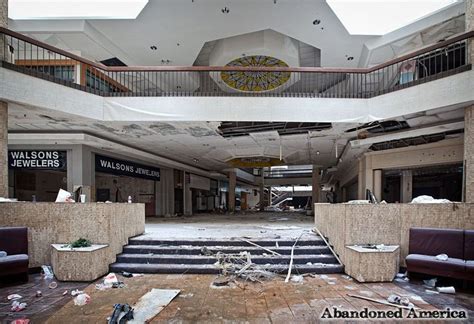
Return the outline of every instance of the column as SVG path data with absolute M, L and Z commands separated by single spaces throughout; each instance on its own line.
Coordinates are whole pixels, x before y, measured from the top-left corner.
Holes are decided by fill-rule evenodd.
M 312 177 L 312 209 L 314 213 L 314 204 L 320 202 L 320 168 L 314 165 L 313 164 Z
M 467 0 L 466 3 L 465 19 L 466 21 L 466 31 L 473 31 L 474 29 L 474 0 Z M 470 48 L 468 53 L 470 53 L 471 59 L 470 63 L 473 64 L 474 62 L 474 41 L 472 40 L 471 40 L 469 46 L 470 44 L 469 49 Z
M 264 170 L 262 167 L 261 172 L 261 178 L 259 196 L 259 201 L 260 211 L 264 211 L 265 207 L 264 190 L 265 190 L 264 183 Z
M 376 198 L 379 202 L 382 200 L 382 170 L 374 170 L 373 173 L 373 192 Z
M 272 187 L 270 186 L 271 187 L 267 187 L 268 193 L 268 206 L 271 206 L 272 204 Z
M 364 200 L 365 198 L 365 174 L 364 161 L 366 161 L 362 158 L 361 157 L 358 161 L 358 199 L 360 200 Z
M 465 115 L 464 122 L 465 120 L 464 139 L 464 201 L 470 203 L 474 203 L 474 105 L 469 107 L 465 108 Z
M 8 197 L 8 106 L 6 102 L 0 102 L 0 197 Z
M 161 168 L 160 171 L 160 181 L 155 182 L 156 198 L 155 202 L 156 204 L 156 215 L 165 216 L 169 216 L 174 215 L 174 201 L 175 197 L 174 192 L 174 170 Z
M 235 171 L 231 171 L 228 173 L 229 183 L 229 200 L 228 204 L 229 208 L 229 212 L 233 213 L 234 211 L 235 213 L 235 200 L 236 178 L 236 173 Z
M 413 183 L 412 178 L 413 178 L 412 174 L 412 170 L 404 170 L 403 172 L 402 170 L 401 183 L 401 189 L 400 198 L 402 203 L 407 203 L 411 202 L 412 198 L 412 193 Z
M 8 103 L 0 101 L 0 197 L 8 197 Z M 8 0 L 0 0 L 0 27 L 8 27 Z M 3 52 L 5 47 L 3 43 L 3 39 L 0 37 L 0 60 L 3 60 L 4 54 Z
M 73 147 L 71 157 L 68 153 L 68 190 L 73 192 L 80 188 L 82 193 L 86 195 L 86 202 L 96 201 L 95 192 L 95 166 L 94 155 L 93 155 L 90 147 L 83 145 L 78 145 Z
M 187 174 L 184 170 L 183 172 L 183 214 L 187 216 L 191 216 L 192 214 L 192 192 L 189 186 L 191 185 L 188 182 L 186 174 Z

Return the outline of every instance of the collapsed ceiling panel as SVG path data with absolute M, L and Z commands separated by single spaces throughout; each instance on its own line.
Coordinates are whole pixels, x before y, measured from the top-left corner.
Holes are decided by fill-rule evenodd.
M 217 131 L 224 137 L 253 136 L 257 133 L 272 131 L 276 131 L 279 136 L 299 134 L 305 134 L 311 131 L 319 131 L 331 128 L 332 127 L 331 123 L 307 123 L 303 122 L 299 123 L 293 122 L 222 122 Z

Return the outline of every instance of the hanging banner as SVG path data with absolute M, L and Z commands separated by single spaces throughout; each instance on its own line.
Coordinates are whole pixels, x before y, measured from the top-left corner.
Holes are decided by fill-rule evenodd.
M 109 157 L 99 155 L 95 155 L 95 168 L 96 172 L 101 172 L 105 173 L 135 177 L 157 181 L 160 181 L 160 169 L 128 161 L 125 161 Z
M 16 169 L 23 169 L 46 170 L 67 170 L 67 151 L 43 150 L 12 150 L 8 152 L 8 156 L 9 168 Z

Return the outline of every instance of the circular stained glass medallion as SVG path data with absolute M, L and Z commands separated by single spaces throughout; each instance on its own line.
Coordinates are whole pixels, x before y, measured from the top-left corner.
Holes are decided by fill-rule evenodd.
M 237 90 L 242 91 L 256 92 L 273 90 L 279 87 L 288 81 L 290 77 L 290 72 L 269 72 L 235 71 L 225 71 L 221 73 L 221 79 L 230 87 Z M 259 67 L 289 67 L 286 63 L 274 57 L 259 55 L 253 56 L 246 56 L 233 60 L 225 66 Z

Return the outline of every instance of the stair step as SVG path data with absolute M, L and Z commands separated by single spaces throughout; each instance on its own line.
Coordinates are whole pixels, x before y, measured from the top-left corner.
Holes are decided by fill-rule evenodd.
M 131 263 L 115 263 L 110 266 L 110 271 L 117 272 L 125 271 L 133 273 L 151 273 L 174 274 L 219 274 L 221 270 L 213 265 L 206 264 L 202 265 L 176 264 L 153 264 Z M 318 274 L 339 273 L 343 271 L 343 266 L 336 264 L 329 264 L 325 265 L 294 265 L 293 268 L 294 273 L 313 273 Z M 286 273 L 288 269 L 288 265 L 273 265 L 266 268 L 273 272 L 282 273 Z
M 117 262 L 121 263 L 160 264 L 214 264 L 217 260 L 217 258 L 212 256 L 196 255 L 185 255 L 173 254 L 169 255 L 143 254 L 132 254 L 124 253 L 117 256 Z M 322 254 L 318 255 L 294 255 L 294 264 L 305 264 L 309 262 L 314 263 L 323 263 L 327 264 L 336 263 L 338 262 L 332 254 Z M 274 256 L 265 256 L 261 255 L 251 255 L 252 262 L 256 264 L 289 264 L 290 260 L 290 255 Z
M 147 254 L 151 253 L 156 254 L 163 254 L 167 255 L 171 254 L 186 255 L 200 255 L 201 253 L 202 247 L 198 246 L 165 246 L 143 245 L 128 245 L 123 248 L 123 253 L 130 254 Z M 272 254 L 258 247 L 250 246 L 210 246 L 206 248 L 212 253 L 222 252 L 225 253 L 239 253 L 244 251 L 248 251 L 252 254 L 261 254 L 263 253 Z M 310 255 L 327 254 L 331 252 L 327 246 L 296 246 L 294 252 L 295 255 L 308 254 Z M 291 254 L 291 246 L 281 246 L 278 248 L 271 248 L 272 251 L 285 255 Z
M 129 245 L 139 245 L 174 246 L 201 246 L 199 247 L 208 246 L 252 246 L 252 245 L 243 241 L 238 239 L 222 240 L 207 239 L 191 240 L 168 240 L 148 239 L 145 237 L 137 237 L 129 239 Z M 275 247 L 277 241 L 279 246 L 292 246 L 295 241 L 293 240 L 280 240 L 276 239 L 268 240 L 248 240 L 261 246 L 270 247 Z M 298 246 L 317 246 L 325 244 L 323 240 L 319 238 L 308 240 L 298 240 Z

